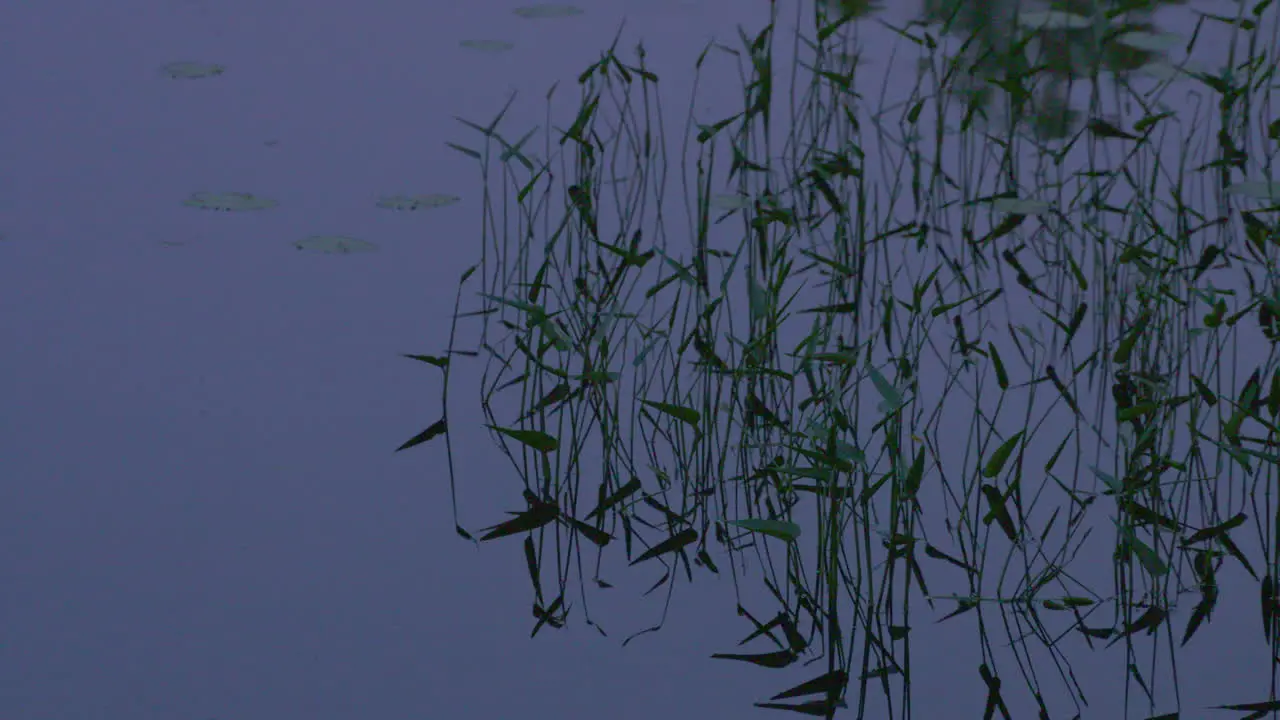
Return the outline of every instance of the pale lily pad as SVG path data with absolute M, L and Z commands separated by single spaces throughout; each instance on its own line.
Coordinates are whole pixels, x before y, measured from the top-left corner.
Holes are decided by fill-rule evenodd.
M 721 210 L 737 210 L 747 208 L 751 206 L 751 199 L 738 194 L 717 194 L 709 198 L 708 203 L 710 208 Z
M 331 235 L 316 235 L 295 242 L 294 246 L 299 250 L 305 250 L 327 254 L 346 254 L 375 252 L 379 247 L 373 243 L 348 236 Z
M 892 413 L 903 406 L 905 402 L 899 391 L 875 368 L 871 367 L 869 371 L 872 381 L 883 400 L 878 406 L 881 412 Z
M 495 54 L 506 52 L 514 48 L 514 43 L 502 40 L 484 39 L 461 40 L 460 46 L 466 48 L 486 53 Z
M 754 278 L 754 274 L 746 273 L 747 279 L 749 307 L 752 314 L 757 317 L 767 317 L 771 304 L 771 291 L 766 287 L 761 287 L 759 282 Z
M 1253 199 L 1273 201 L 1280 201 L 1280 182 L 1252 181 L 1242 181 L 1231 185 L 1224 190 L 1228 193 L 1235 195 L 1243 195 Z
M 834 64 L 841 67 L 852 68 L 861 65 L 870 64 L 869 60 L 857 52 L 850 52 L 838 51 L 830 54 L 830 58 Z
M 1157 60 L 1139 68 L 1138 73 L 1161 80 L 1176 80 L 1189 78 L 1197 73 L 1201 73 L 1216 76 L 1220 75 L 1223 69 L 1212 67 L 1206 63 L 1196 60 L 1188 60 L 1172 63 L 1166 60 Z
M 1140 74 L 1157 80 L 1166 81 L 1179 79 L 1184 73 L 1177 67 L 1165 61 L 1156 61 L 1142 66 L 1136 71 Z
M 1017 19 L 1018 24 L 1027 28 L 1049 30 L 1076 30 L 1092 27 L 1094 21 L 1088 17 L 1061 11 L 1034 11 L 1030 12 L 1020 13 Z
M 1184 39 L 1176 34 L 1166 33 L 1152 33 L 1141 31 L 1130 31 L 1115 37 L 1116 41 L 1129 47 L 1150 52 L 1159 53 L 1166 52 L 1185 43 Z
M 992 208 L 998 212 L 1002 212 L 1023 215 L 1039 214 L 1047 211 L 1050 207 L 1049 203 L 1038 200 L 1002 197 L 992 200 Z
M 278 202 L 271 199 L 259 197 L 248 193 L 234 192 L 219 193 L 205 192 L 194 192 L 189 199 L 183 201 L 183 205 L 204 209 L 222 211 L 245 211 L 269 209 L 277 206 Z
M 797 524 L 787 521 L 760 519 L 745 519 L 747 520 L 729 521 L 730 524 L 755 532 L 758 532 L 790 542 L 794 542 L 801 533 L 801 528 Z
M 404 211 L 414 211 L 422 209 L 429 209 L 442 207 L 454 204 L 462 200 L 458 196 L 443 194 L 429 194 L 425 195 L 411 196 L 404 195 L 382 196 L 377 203 L 377 207 L 385 209 Z
M 522 18 L 531 19 L 562 18 L 583 14 L 583 10 L 573 5 L 559 4 L 539 4 L 530 6 L 518 8 L 512 12 Z
M 166 64 L 161 69 L 161 74 L 167 77 L 175 79 L 195 79 L 218 76 L 224 73 L 226 68 L 221 64 L 187 61 L 179 61 Z

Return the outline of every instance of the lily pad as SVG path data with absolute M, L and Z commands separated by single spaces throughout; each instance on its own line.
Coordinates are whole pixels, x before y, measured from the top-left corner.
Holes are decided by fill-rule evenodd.
M 869 60 L 856 51 L 852 53 L 848 52 L 839 51 L 830 53 L 829 58 L 837 67 L 850 68 L 865 64 L 869 64 Z
M 1046 212 L 1050 207 L 1049 203 L 1039 200 L 1003 197 L 992 200 L 992 208 L 998 212 L 1010 213 L 1022 215 L 1030 215 Z
M 563 18 L 583 14 L 583 10 L 573 5 L 559 4 L 539 4 L 535 5 L 517 8 L 512 12 L 523 18 L 532 19 Z
M 492 54 L 502 53 L 510 50 L 514 48 L 514 43 L 502 40 L 484 39 L 473 39 L 469 40 L 464 40 L 459 43 L 461 47 L 481 52 Z
M 797 524 L 787 521 L 760 519 L 747 519 L 745 520 L 729 521 L 730 524 L 752 531 L 757 532 L 782 539 L 788 542 L 794 542 L 801 533 L 801 528 Z
M 163 66 L 160 71 L 162 75 L 174 79 L 195 79 L 218 76 L 225 72 L 225 66 L 219 64 L 189 61 L 170 62 Z
M 1035 11 L 1018 14 L 1017 23 L 1025 28 L 1049 30 L 1077 30 L 1092 27 L 1094 21 L 1088 17 L 1061 11 Z
M 1273 201 L 1280 200 L 1280 182 L 1252 181 L 1242 181 L 1231 185 L 1225 189 L 1226 194 L 1241 195 L 1254 199 Z
M 1186 43 L 1185 39 L 1175 34 L 1167 33 L 1152 33 L 1141 31 L 1132 31 L 1121 34 L 1115 38 L 1117 42 L 1136 49 L 1156 53 L 1166 52 Z
M 183 205 L 203 209 L 222 211 L 239 211 L 262 210 L 276 207 L 278 202 L 271 199 L 259 197 L 248 193 L 234 192 L 217 193 L 209 192 L 194 192 L 189 199 L 183 201 Z
M 299 250 L 306 250 L 326 254 L 339 254 L 368 253 L 377 251 L 378 246 L 370 242 L 351 237 L 335 235 L 316 235 L 295 242 L 294 246 Z
M 461 197 L 444 194 L 428 194 L 415 196 L 400 195 L 384 196 L 378 200 L 377 207 L 387 209 L 401 211 L 412 211 L 442 207 L 454 204 L 460 201 Z
M 714 195 L 708 199 L 708 204 L 710 208 L 721 210 L 737 210 L 747 208 L 751 206 L 751 199 L 738 194 L 727 193 Z
M 1168 81 L 1178 79 L 1183 76 L 1183 71 L 1166 61 L 1158 60 L 1142 66 L 1136 70 L 1138 73 L 1144 76 L 1163 81 Z

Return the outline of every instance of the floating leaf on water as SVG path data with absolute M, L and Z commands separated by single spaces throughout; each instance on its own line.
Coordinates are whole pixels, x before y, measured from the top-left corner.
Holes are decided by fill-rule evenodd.
M 801 527 L 795 523 L 787 521 L 763 519 L 747 519 L 741 520 L 729 521 L 729 524 L 744 528 L 750 531 L 757 532 L 781 539 L 788 542 L 793 542 L 801 535 Z
M 1253 199 L 1266 200 L 1280 200 L 1280 182 L 1252 181 L 1242 181 L 1231 185 L 1224 190 L 1227 194 L 1242 195 Z
M 448 430 L 447 425 L 447 420 L 443 419 L 438 421 L 406 442 L 396 449 L 396 452 L 422 444 L 432 439 L 437 436 L 446 434 Z
M 1139 137 L 1124 131 L 1110 122 L 1099 118 L 1093 118 L 1087 122 L 1086 127 L 1094 136 L 1106 138 L 1134 140 L 1139 140 Z
M 1151 33 L 1143 31 L 1132 31 L 1121 34 L 1115 38 L 1117 42 L 1136 49 L 1156 53 L 1166 52 L 1185 43 L 1184 39 L 1176 34 L 1168 33 Z
M 554 452 L 558 449 L 559 443 L 557 438 L 541 431 L 502 427 L 491 425 L 485 426 L 510 437 L 534 449 L 544 453 Z
M 1123 486 L 1119 480 L 1109 473 L 1103 471 L 1095 466 L 1091 465 L 1090 468 L 1108 487 L 1111 493 L 1118 495 L 1123 494 Z
M 700 413 L 692 408 L 673 404 L 643 400 L 641 402 L 646 405 L 697 428 L 700 420 Z
M 1158 80 L 1165 81 L 1177 79 L 1182 77 L 1183 73 L 1179 68 L 1165 61 L 1155 61 L 1139 67 L 1136 72 L 1142 75 Z
M 711 657 L 717 659 L 729 659 L 747 662 L 763 667 L 778 669 L 786 667 L 795 662 L 798 656 L 793 650 L 787 649 L 776 651 L 753 654 L 713 653 Z M 784 704 L 774 703 L 758 703 L 759 706 L 768 707 L 773 706 L 792 707 Z M 808 713 L 812 714 L 825 714 L 823 713 Z
M 1023 431 L 1019 431 L 1007 440 L 993 452 L 982 472 L 983 477 L 988 478 L 994 478 L 998 476 L 1012 453 L 1016 445 L 1023 435 Z
M 278 201 L 256 196 L 249 193 L 235 192 L 216 193 L 212 192 L 194 192 L 188 200 L 183 201 L 183 205 L 203 209 L 222 211 L 245 211 L 269 209 L 278 206 Z
M 1031 215 L 1046 212 L 1050 207 L 1049 203 L 1038 200 L 1001 197 L 992 201 L 992 208 L 998 212 L 1025 215 Z
M 855 52 L 834 51 L 829 53 L 827 56 L 831 64 L 840 68 L 855 68 L 862 65 L 871 64 L 861 53 Z
M 430 194 L 426 195 L 410 196 L 405 195 L 383 196 L 377 201 L 377 207 L 385 209 L 404 211 L 412 211 L 442 207 L 454 204 L 460 201 L 461 197 L 445 194 Z
M 331 235 L 316 235 L 295 242 L 294 246 L 299 250 L 307 250 L 327 254 L 346 254 L 375 252 L 379 247 L 373 243 L 345 236 Z
M 768 316 L 771 303 L 771 293 L 767 286 L 763 287 L 751 274 L 747 274 L 749 309 L 753 316 L 759 318 L 763 318 Z
M 538 4 L 530 6 L 522 7 L 513 10 L 514 14 L 523 18 L 530 19 L 563 18 L 583 14 L 583 10 L 573 5 L 561 4 Z
M 818 5 L 829 18 L 828 22 L 837 18 L 843 17 L 853 19 L 859 19 L 882 9 L 883 0 L 818 0 Z
M 472 39 L 468 40 L 464 40 L 459 43 L 461 47 L 481 52 L 494 54 L 506 52 L 514 48 L 514 44 L 510 42 L 502 40 L 482 39 Z
M 1017 20 L 1018 24 L 1028 28 L 1049 30 L 1080 29 L 1092 27 L 1093 19 L 1076 14 L 1059 11 L 1034 11 L 1019 14 Z
M 1230 78 L 1231 72 L 1229 67 L 1218 66 L 1210 65 L 1209 63 L 1197 60 L 1188 60 L 1176 66 L 1184 73 L 1193 77 L 1197 73 L 1209 75 L 1215 77 L 1225 76 Z
M 631 561 L 630 566 L 669 552 L 679 551 L 685 546 L 697 540 L 698 532 L 691 528 L 686 528 L 652 547 Z
M 1158 59 L 1137 68 L 1136 72 L 1144 76 L 1163 81 L 1172 81 L 1185 80 L 1192 77 L 1194 73 L 1206 73 L 1212 75 L 1217 74 L 1216 70 L 1201 62 L 1188 60 L 1175 63 L 1165 59 Z
M 162 75 L 174 79 L 195 79 L 218 76 L 225 72 L 225 66 L 219 64 L 188 61 L 169 62 L 160 69 Z
M 751 206 L 751 199 L 738 194 L 717 194 L 709 198 L 708 203 L 710 208 L 721 210 L 734 210 L 743 209 Z
M 878 406 L 881 412 L 892 413 L 905 404 L 901 395 L 893 385 L 876 369 L 873 367 L 868 369 L 872 380 L 883 400 Z

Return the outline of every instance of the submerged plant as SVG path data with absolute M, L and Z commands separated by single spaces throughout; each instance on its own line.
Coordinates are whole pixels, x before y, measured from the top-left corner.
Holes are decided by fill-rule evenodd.
M 864 3 L 828 3 L 816 13 L 813 36 L 797 34 L 795 86 L 775 86 L 776 3 L 770 23 L 736 49 L 708 45 L 697 71 L 715 48 L 737 56 L 747 82 L 740 111 L 717 121 L 687 125 L 679 179 L 687 199 L 687 244 L 669 241 L 667 144 L 657 78 L 640 45 L 629 62 L 610 49 L 581 75 L 582 107 L 565 129 L 546 133 L 542 160 L 497 130 L 511 103 L 488 125 L 463 121 L 484 136 L 483 148 L 450 145 L 479 161 L 483 180 L 481 261 L 462 275 L 446 354 L 407 356 L 445 371 L 445 416 L 398 449 L 445 438 L 453 495 L 454 469 L 447 407 L 450 371 L 457 358 L 486 357 L 481 403 L 492 438 L 522 478 L 522 505 L 478 540 L 521 537 L 534 594 L 535 631 L 566 624 L 575 583 L 588 624 L 587 578 L 603 589 L 605 557 L 664 571 L 654 589 L 705 573 L 730 573 L 751 638 L 774 645 L 763 652 L 714 655 L 774 669 L 825 658 L 824 672 L 757 705 L 829 717 L 845 705 L 862 716 L 911 717 L 911 654 L 922 652 L 912 621 L 923 601 L 978 620 L 982 663 L 960 670 L 985 683 L 986 717 L 1008 716 L 1009 676 L 1018 674 L 1045 718 L 1044 655 L 1082 712 L 1068 654 L 1118 645 L 1147 714 L 1178 711 L 1181 699 L 1151 692 L 1155 661 L 1140 669 L 1137 651 L 1169 638 L 1168 673 L 1179 646 L 1191 644 L 1221 599 L 1217 577 L 1229 563 L 1256 582 L 1269 658 L 1277 657 L 1275 495 L 1280 398 L 1277 194 L 1269 176 L 1280 128 L 1250 94 L 1274 81 L 1274 44 L 1260 29 L 1267 0 L 1235 19 L 1250 56 L 1231 74 L 1193 78 L 1213 101 L 1206 118 L 1173 111 L 1135 84 L 1119 72 L 1109 87 L 1095 80 L 1083 127 L 1061 126 L 1065 147 L 1052 149 L 1021 107 L 1038 74 L 1062 82 L 1053 63 L 1016 67 L 980 86 L 986 102 L 1004 103 L 1006 126 L 977 128 L 972 102 L 955 103 L 986 59 L 944 54 L 928 23 L 893 29 L 922 53 L 920 82 L 895 104 L 864 99 L 846 56 Z M 1027 33 L 1085 31 L 1054 2 Z M 738 582 L 757 576 L 777 604 L 766 612 L 747 610 Z M 1274 664 L 1270 700 L 1229 698 L 1226 707 L 1261 713 L 1277 711 Z M 458 349 L 458 319 L 482 319 L 476 350 Z M 1090 31 L 1142 27 L 1099 7 Z M 1109 563 L 1081 563 L 1081 547 L 1108 538 Z M 479 308 L 462 313 L 462 286 L 479 283 Z M 999 651 L 989 639 L 997 616 L 1009 644 Z M 1261 542 L 1256 550 L 1239 542 L 1251 525 Z M 1181 601 L 1191 614 L 1175 630 L 1172 616 Z M 867 709 L 877 686 L 887 711 Z M 1013 22 L 1005 35 L 1015 45 L 1026 38 Z M 1269 351 L 1241 354 L 1240 340 Z M 1042 321 L 1013 321 L 1030 310 Z

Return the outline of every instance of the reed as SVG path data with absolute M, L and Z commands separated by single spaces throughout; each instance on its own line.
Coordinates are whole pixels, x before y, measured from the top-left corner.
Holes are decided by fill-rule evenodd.
M 483 181 L 481 260 L 462 275 L 446 354 L 410 356 L 444 370 L 444 417 L 400 448 L 445 438 L 453 494 L 455 432 L 448 422 L 449 373 L 458 361 L 484 361 L 480 402 L 492 440 L 522 479 L 520 508 L 478 538 L 522 537 L 540 627 L 564 625 L 575 592 L 590 623 L 586 587 L 607 588 L 601 565 L 624 552 L 628 564 L 665 572 L 655 589 L 704 573 L 731 575 L 745 627 L 768 650 L 715 656 L 776 668 L 823 659 L 823 672 L 759 705 L 830 717 L 843 705 L 863 717 L 911 717 L 912 657 L 929 639 L 925 619 L 974 618 L 982 666 L 957 670 L 985 683 L 989 718 L 1006 710 L 1011 678 L 1020 679 L 1043 714 L 1054 674 L 1082 713 L 1068 655 L 1115 643 L 1127 654 L 1126 701 L 1151 715 L 1183 709 L 1177 694 L 1151 692 L 1161 642 L 1160 672 L 1177 675 L 1176 652 L 1191 652 L 1221 594 L 1216 576 L 1228 562 L 1253 578 L 1271 657 L 1277 650 L 1275 492 L 1280 391 L 1276 210 L 1280 184 L 1268 181 L 1280 131 L 1269 104 L 1279 45 L 1266 0 L 1227 17 L 1201 15 L 1189 54 L 1203 24 L 1232 27 L 1229 68 L 1216 75 L 1170 63 L 1146 3 L 1053 3 L 1050 11 L 930 0 L 923 21 L 899 28 L 874 20 L 875 3 L 843 1 L 797 13 L 794 74 L 782 78 L 774 66 L 778 4 L 768 25 L 735 48 L 710 44 L 696 63 L 727 53 L 739 63 L 744 86 L 741 108 L 729 117 L 696 122 L 692 99 L 677 168 L 669 167 L 661 80 L 648 68 L 643 44 L 624 60 L 615 42 L 580 78 L 581 108 L 565 127 L 513 139 L 498 130 L 508 109 L 486 124 L 464 121 L 484 138 L 481 146 L 451 145 L 476 159 Z M 858 29 L 897 34 L 918 65 L 914 89 L 861 94 Z M 738 586 L 758 578 L 777 605 L 752 616 Z M 472 351 L 458 346 L 458 322 L 478 318 L 481 338 Z M 1161 97 L 1190 86 L 1201 100 L 1176 110 Z M 682 217 L 664 204 L 673 182 L 686 199 Z M 1250 558 L 1238 541 L 1253 530 L 1263 555 Z M 1250 707 L 1259 713 L 1277 710 L 1274 664 L 1270 700 Z M 462 308 L 465 287 L 476 289 L 479 306 Z M 1173 628 L 1179 597 L 1191 615 Z M 1085 89 L 1087 109 L 1071 103 Z

